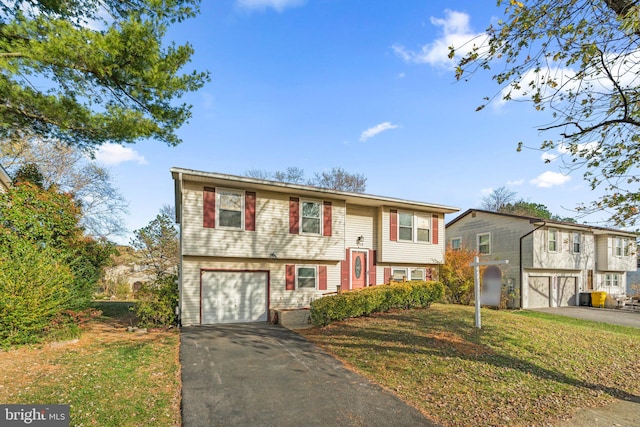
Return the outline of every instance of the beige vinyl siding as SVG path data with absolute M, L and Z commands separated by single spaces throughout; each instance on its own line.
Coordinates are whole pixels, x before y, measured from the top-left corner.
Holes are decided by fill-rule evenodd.
M 548 228 L 545 227 L 535 232 L 533 268 L 540 268 L 564 270 L 593 270 L 595 267 L 595 243 L 593 234 L 581 233 L 581 249 L 579 253 L 572 252 L 572 240 L 574 230 L 551 227 L 557 231 L 557 240 L 558 248 L 556 252 L 550 252 L 548 248 Z
M 281 193 L 258 191 L 256 195 L 256 231 L 249 232 L 241 230 L 224 230 L 217 228 L 203 228 L 203 184 L 185 183 L 183 193 L 183 218 L 182 222 L 183 244 L 183 256 L 213 256 L 253 258 L 302 259 L 325 260 L 341 260 L 344 256 L 344 239 L 345 203 L 341 201 L 332 201 L 332 236 L 293 235 L 289 233 L 289 196 L 296 196 Z
M 340 281 L 340 263 L 321 263 L 327 266 L 327 290 L 304 289 L 289 291 L 285 290 L 286 273 L 285 269 L 286 264 L 302 264 L 319 265 L 310 263 L 280 262 L 272 262 L 259 260 L 233 261 L 223 258 L 195 257 L 184 257 L 183 261 L 181 299 L 180 303 L 182 324 L 186 326 L 200 323 L 200 275 L 201 269 L 219 270 L 269 271 L 270 286 L 269 291 L 269 309 L 288 308 L 302 308 L 309 307 L 310 303 L 328 293 L 335 292 Z
M 624 239 L 628 239 L 630 245 L 629 250 L 629 256 L 615 256 L 615 245 L 616 235 L 600 235 L 596 237 L 597 253 L 597 265 L 599 271 L 635 271 L 637 267 L 636 248 L 634 238 L 619 236 Z
M 438 214 L 438 244 L 418 242 L 390 241 L 390 207 L 383 207 L 379 212 L 381 235 L 379 245 L 379 262 L 390 264 L 398 263 L 417 264 L 442 264 L 444 261 L 444 256 L 446 240 L 443 214 Z M 413 212 L 429 215 L 434 215 L 430 212 L 417 211 Z M 431 238 L 433 242 L 433 228 L 431 231 Z
M 346 247 L 350 247 L 354 248 L 358 246 L 356 240 L 361 236 L 365 239 L 360 247 L 366 249 L 375 249 L 377 246 L 377 226 L 376 222 L 378 208 L 351 205 L 347 205 L 346 230 L 345 228 Z

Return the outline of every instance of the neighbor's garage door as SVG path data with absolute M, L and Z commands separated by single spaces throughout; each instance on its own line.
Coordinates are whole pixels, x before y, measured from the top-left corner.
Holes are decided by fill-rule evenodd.
M 267 321 L 268 301 L 267 297 L 268 287 L 268 275 L 264 272 L 232 272 L 206 271 L 202 273 L 201 298 L 202 324 Z
M 550 307 L 550 277 L 542 277 L 530 276 L 528 279 L 528 301 L 527 308 L 533 308 Z
M 557 300 L 558 306 L 576 306 L 576 277 L 558 277 L 558 295 Z

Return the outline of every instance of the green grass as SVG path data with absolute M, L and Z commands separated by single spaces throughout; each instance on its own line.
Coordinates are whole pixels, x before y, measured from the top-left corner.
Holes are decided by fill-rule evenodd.
M 100 303 L 103 317 L 90 323 L 78 341 L 37 347 L 17 349 L 0 354 L 0 364 L 4 367 L 0 377 L 0 401 L 4 403 L 61 404 L 70 404 L 71 426 L 180 426 L 180 398 L 179 335 L 174 332 L 162 332 L 145 334 L 127 333 L 120 316 L 130 313 L 123 307 L 113 303 Z
M 483 329 L 474 328 L 474 308 L 470 307 L 437 304 L 426 310 L 399 311 L 347 321 L 319 329 L 305 330 L 303 334 L 335 355 L 360 372 L 389 389 L 442 425 L 544 425 L 568 416 L 578 408 L 605 404 L 616 398 L 640 397 L 640 330 L 631 328 L 605 325 L 539 313 L 482 310 Z

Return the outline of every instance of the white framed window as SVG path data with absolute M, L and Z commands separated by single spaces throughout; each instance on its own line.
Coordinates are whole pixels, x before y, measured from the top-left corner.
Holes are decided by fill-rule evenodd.
M 614 252 L 615 256 L 621 257 L 623 253 L 623 248 L 622 243 L 623 239 L 619 237 L 616 237 L 615 239 Z
M 477 235 L 477 242 L 478 252 L 482 255 L 487 255 L 491 253 L 491 237 L 490 233 L 483 233 Z
M 429 243 L 431 242 L 431 225 L 432 219 L 430 215 L 420 214 L 408 212 L 398 212 L 398 241 Z
M 617 287 L 619 284 L 619 274 L 615 273 L 606 273 L 605 276 L 605 286 L 610 287 L 612 286 Z
M 399 212 L 398 215 L 398 240 L 405 241 L 413 241 L 413 213 Z
M 242 230 L 244 221 L 244 208 L 245 196 L 243 191 L 224 189 L 216 189 L 216 223 L 219 228 L 234 229 Z
M 392 267 L 391 271 L 392 275 L 392 279 L 395 281 L 401 281 L 405 279 L 408 281 L 411 280 L 425 280 L 426 272 L 424 268 L 416 268 L 396 267 Z
M 623 239 L 623 244 L 622 242 L 623 248 L 622 253 L 623 251 L 623 256 L 629 256 L 630 252 L 630 243 L 628 239 Z
M 322 232 L 322 204 L 320 201 L 306 200 L 301 200 L 300 230 L 302 234 L 309 234 L 320 235 Z
M 301 266 L 296 266 L 296 288 L 301 289 L 315 289 L 317 284 L 317 266 L 299 265 Z
M 450 246 L 452 250 L 461 250 L 462 246 L 461 245 L 461 237 L 451 238 L 451 242 Z
M 558 230 L 554 229 L 549 229 L 547 235 L 548 233 L 548 251 L 551 252 L 558 252 Z
M 580 253 L 581 251 L 581 233 L 575 231 L 572 235 L 572 249 L 573 253 Z

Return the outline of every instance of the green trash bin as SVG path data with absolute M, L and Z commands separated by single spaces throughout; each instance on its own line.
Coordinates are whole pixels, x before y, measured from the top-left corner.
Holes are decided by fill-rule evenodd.
M 606 292 L 602 291 L 593 291 L 595 292 L 591 292 L 591 306 L 594 307 L 600 307 L 604 308 L 605 304 L 606 296 Z

